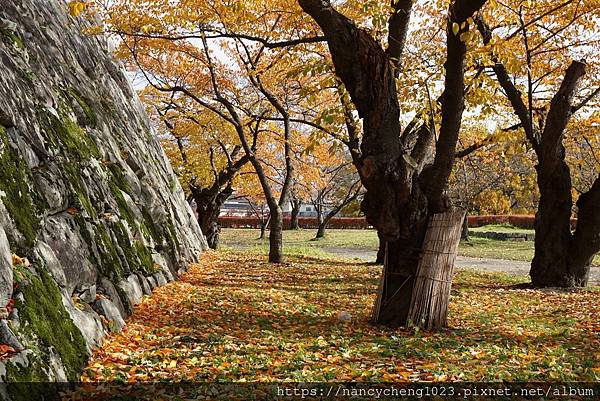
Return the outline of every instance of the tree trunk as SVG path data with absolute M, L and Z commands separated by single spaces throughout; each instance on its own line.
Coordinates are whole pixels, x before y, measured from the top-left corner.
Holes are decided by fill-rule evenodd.
M 600 177 L 596 179 L 592 187 L 588 192 L 581 195 L 577 203 L 579 212 L 576 230 L 572 235 L 570 224 L 572 200 L 570 170 L 564 161 L 557 167 L 558 171 L 545 171 L 538 165 L 538 183 L 540 190 L 540 199 L 539 206 L 535 221 L 535 253 L 530 272 L 532 283 L 535 287 L 585 287 L 588 283 L 593 256 L 600 251 Z
M 192 195 L 196 203 L 196 208 L 198 216 L 198 222 L 207 242 L 208 246 L 212 249 L 217 249 L 219 244 L 219 238 L 221 226 L 218 221 L 221 209 L 226 200 L 234 193 L 230 183 L 222 191 L 214 193 L 215 187 L 201 189 L 192 189 Z
M 445 213 L 434 215 L 430 220 L 423 246 L 423 254 L 419 262 L 408 317 L 409 322 L 427 330 L 439 330 L 447 325 L 447 313 L 455 260 L 460 240 L 462 223 L 465 215 L 462 210 L 452 210 Z
M 565 161 L 564 132 L 572 113 L 572 100 L 579 82 L 585 73 L 585 64 L 574 61 L 565 73 L 565 77 L 557 94 L 553 97 L 539 144 L 535 148 L 538 158 L 538 164 L 536 168 L 540 199 L 535 221 L 535 253 L 530 272 L 533 285 L 537 287 L 567 287 L 587 285 L 591 260 L 599 248 L 600 220 L 596 215 L 600 208 L 598 203 L 591 206 L 598 197 L 597 193 L 599 184 L 595 183 L 588 193 L 582 195 L 578 205 L 582 208 L 583 226 L 578 225 L 575 235 L 572 234 L 570 224 L 573 202 L 571 193 L 572 189 L 570 170 Z
M 261 221 L 261 223 L 260 227 L 261 233 L 259 239 L 264 239 L 266 234 L 266 229 L 269 224 L 270 224 L 271 216 L 270 214 L 266 221 L 263 214 Z
M 570 224 L 572 203 L 571 188 L 571 180 L 568 165 L 563 161 L 556 167 L 556 171 L 548 171 L 539 165 L 535 167 L 538 172 L 538 185 L 540 192 L 540 198 L 535 220 L 535 253 L 532 263 L 530 273 L 533 285 L 537 287 L 558 286 L 571 286 L 573 279 L 568 273 L 567 268 L 570 256 L 569 250 L 572 239 Z
M 378 298 L 374 306 L 372 318 L 373 322 L 395 327 L 407 325 L 409 309 L 417 269 L 421 256 L 421 252 L 429 218 L 424 198 L 416 198 L 403 209 L 404 219 L 400 220 L 404 223 L 400 228 L 404 235 L 399 240 L 387 242 L 387 252 L 385 256 L 382 277 L 378 294 Z
M 269 263 L 283 263 L 283 240 L 282 236 L 283 230 L 283 214 L 281 209 L 278 205 L 277 207 L 271 209 L 270 224 L 270 228 L 269 243 L 270 247 L 269 254 Z
M 333 215 L 328 214 L 324 219 L 320 219 L 323 220 L 319 222 L 318 230 L 317 231 L 316 238 L 321 238 L 325 237 L 326 233 L 326 230 L 327 226 L 333 217 Z
M 323 222 L 319 224 L 315 238 L 317 238 L 317 239 L 325 237 L 326 231 L 326 222 Z
M 492 57 L 494 71 L 499 82 L 519 119 L 529 141 L 536 153 L 539 162 L 536 168 L 540 199 L 535 221 L 535 253 L 530 272 L 533 285 L 537 287 L 566 287 L 587 285 L 590 267 L 593 257 L 600 249 L 600 176 L 587 193 L 581 195 L 577 203 L 579 216 L 575 233 L 571 234 L 570 221 L 572 210 L 572 188 L 569 168 L 565 161 L 565 150 L 563 145 L 564 133 L 572 114 L 577 109 L 571 104 L 580 80 L 585 74 L 586 66 L 584 62 L 574 61 L 569 66 L 559 89 L 551 101 L 542 132 L 538 131 L 530 117 L 531 110 L 525 105 L 521 93 L 515 85 L 506 68 L 497 58 Z M 480 16 L 476 22 L 486 45 L 492 38 L 491 29 Z
M 466 213 L 462 224 L 461 237 L 460 239 L 468 242 L 469 241 L 470 241 L 469 231 L 468 218 L 468 213 Z
M 594 257 L 600 250 L 600 173 L 588 192 L 580 196 L 577 202 L 578 212 L 578 217 L 577 226 L 574 235 L 570 254 L 571 256 L 569 270 L 573 276 L 579 279 L 582 286 L 587 284 L 589 278 L 590 268 Z
M 326 224 L 323 215 L 322 205 L 318 204 L 317 206 L 316 204 L 317 218 L 318 228 L 317 233 L 315 238 L 322 238 L 325 236 L 325 232 Z
M 292 207 L 291 211 L 290 228 L 292 230 L 296 230 L 300 229 L 299 222 L 298 218 L 301 206 L 301 201 L 297 199 L 292 199 L 292 203 L 291 201 Z
M 379 245 L 375 263 L 378 264 L 384 264 L 385 259 L 386 247 L 386 242 L 379 233 L 378 231 L 377 233 L 379 241 Z

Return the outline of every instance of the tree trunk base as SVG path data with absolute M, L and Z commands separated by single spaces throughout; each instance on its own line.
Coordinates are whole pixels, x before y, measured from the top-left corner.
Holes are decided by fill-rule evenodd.
M 454 263 L 459 244 L 464 214 L 462 210 L 455 210 L 434 215 L 427 224 L 424 240 L 419 241 L 418 235 L 412 238 L 412 242 L 404 240 L 387 244 L 384 268 L 380 282 L 377 300 L 373 308 L 372 319 L 374 323 L 383 324 L 395 327 L 414 325 L 429 330 L 438 330 L 446 325 L 446 320 Z M 418 241 L 422 246 L 414 246 Z

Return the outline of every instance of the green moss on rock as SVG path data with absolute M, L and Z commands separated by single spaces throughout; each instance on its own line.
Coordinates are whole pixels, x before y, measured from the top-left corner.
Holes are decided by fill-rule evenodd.
M 118 164 L 114 163 L 110 163 L 108 166 L 111 176 L 111 182 L 113 182 L 115 186 L 122 190 L 132 196 L 133 192 L 132 188 L 127 181 L 122 167 Z
M 97 213 L 89 196 L 85 188 L 86 188 L 76 164 L 68 162 L 63 163 L 63 170 L 65 174 L 67 179 L 71 185 L 72 190 L 77 198 L 77 201 L 82 208 L 93 218 L 97 218 Z
M 3 128 L 0 126 L 0 190 L 5 194 L 0 194 L 3 203 L 12 219 L 15 223 L 17 229 L 25 238 L 27 246 L 32 246 L 36 238 L 41 225 L 42 200 L 35 192 L 31 190 L 30 185 L 33 181 L 31 172 L 25 161 L 19 155 L 17 150 L 11 147 Z
M 100 152 L 96 144 L 82 128 L 71 118 L 67 109 L 64 108 L 59 111 L 59 117 L 46 110 L 40 110 L 39 115 L 40 123 L 46 134 L 46 138 L 53 147 L 62 147 L 71 160 L 84 161 L 90 159 L 91 157 L 100 158 Z
M 57 399 L 58 395 L 58 386 L 55 384 L 48 383 L 48 377 L 42 364 L 48 364 L 49 360 L 46 355 L 39 358 L 30 358 L 30 365 L 24 366 L 10 362 L 6 362 L 6 375 L 5 380 L 7 383 L 7 389 L 13 401 L 25 401 L 50 399 Z
M 20 289 L 23 294 L 23 301 L 18 301 L 15 305 L 18 309 L 21 322 L 21 330 L 32 338 L 37 338 L 40 349 L 36 352 L 40 354 L 28 358 L 34 362 L 26 367 L 18 365 L 7 366 L 7 381 L 17 381 L 25 379 L 32 380 L 47 377 L 42 366 L 49 364 L 49 350 L 52 349 L 60 357 L 69 381 L 76 381 L 89 356 L 83 336 L 72 320 L 62 303 L 61 293 L 57 285 L 45 269 L 37 268 L 38 275 L 31 274 L 26 281 L 27 285 L 22 285 Z
M 134 240 L 128 235 L 127 231 L 122 223 L 118 222 L 113 225 L 113 232 L 117 238 L 117 242 L 122 251 L 125 258 L 132 272 L 143 271 L 149 274 L 153 271 L 153 259 L 150 250 L 140 241 Z
M 117 203 L 119 209 L 119 213 L 132 227 L 136 227 L 136 221 L 135 216 L 133 212 L 130 208 L 121 190 L 115 182 L 111 180 L 109 183 L 109 187 Z
M 140 241 L 136 241 L 134 246 L 135 246 L 140 262 L 140 266 L 145 272 L 149 274 L 154 271 L 154 264 L 150 250 Z
M 154 241 L 158 245 L 162 244 L 164 238 L 160 227 L 155 225 L 152 218 L 146 208 L 142 208 L 142 214 L 144 218 L 144 228 L 150 235 Z
M 179 239 L 178 238 L 176 230 L 172 221 L 170 219 L 167 224 L 168 229 L 170 234 L 170 241 L 173 246 L 177 251 L 179 253 L 181 252 Z
M 25 50 L 25 45 L 22 37 L 17 33 L 9 29 L 5 28 L 0 28 L 0 36 L 4 42 L 17 48 L 21 50 Z
M 85 99 L 78 91 L 71 87 L 70 89 L 63 91 L 64 96 L 69 99 L 77 103 L 83 112 L 85 116 L 85 124 L 92 127 L 96 127 L 97 123 L 97 118 L 95 113 L 93 109 L 88 100 Z
M 115 282 L 124 276 L 124 270 L 120 259 L 116 249 L 106 228 L 102 225 L 98 225 L 96 228 L 95 237 L 95 241 L 100 255 L 99 268 L 103 275 Z

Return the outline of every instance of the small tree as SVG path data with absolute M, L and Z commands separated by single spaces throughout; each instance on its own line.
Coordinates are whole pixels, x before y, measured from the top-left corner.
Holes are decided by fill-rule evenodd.
M 323 238 L 326 232 L 326 228 L 329 223 L 342 209 L 361 196 L 362 188 L 358 175 L 350 162 L 344 160 L 337 147 L 329 148 L 323 145 L 317 145 L 312 147 L 311 153 L 304 157 L 304 168 L 311 170 L 313 178 L 303 181 L 306 197 L 314 207 L 317 215 L 318 226 L 315 238 Z
M 219 244 L 220 225 L 218 219 L 223 205 L 233 192 L 233 182 L 239 172 L 249 161 L 248 157 L 240 153 L 241 147 L 221 119 L 216 117 L 211 113 L 196 113 L 186 108 L 184 104 L 178 104 L 173 97 L 167 97 L 149 87 L 143 91 L 142 98 L 157 121 L 157 125 L 164 148 L 190 199 L 194 201 L 198 222 L 210 248 L 217 249 Z

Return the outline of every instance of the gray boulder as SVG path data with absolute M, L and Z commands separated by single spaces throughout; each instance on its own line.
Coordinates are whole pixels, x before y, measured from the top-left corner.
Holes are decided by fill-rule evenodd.
M 125 322 L 120 312 L 116 306 L 109 299 L 101 298 L 96 300 L 94 304 L 94 308 L 97 312 L 105 317 L 109 321 L 111 325 L 110 329 L 114 331 L 120 331 L 125 326 Z

